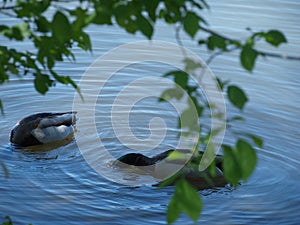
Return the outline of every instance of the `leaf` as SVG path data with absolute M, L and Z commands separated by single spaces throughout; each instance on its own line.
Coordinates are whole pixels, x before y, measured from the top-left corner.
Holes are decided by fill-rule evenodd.
M 223 158 L 223 169 L 226 180 L 235 186 L 238 184 L 241 177 L 241 171 L 239 165 L 239 163 L 234 153 L 232 148 L 228 146 L 223 146 L 224 153 Z
M 153 32 L 153 27 L 151 23 L 141 14 L 137 16 L 136 21 L 137 26 L 140 31 L 149 39 L 151 39 Z
M 72 34 L 72 28 L 67 17 L 62 13 L 59 11 L 58 10 L 54 16 L 52 23 L 52 27 L 53 37 L 57 39 L 61 45 L 62 44 L 63 44 L 71 38 Z
M 170 224 L 176 221 L 180 215 L 181 211 L 180 204 L 179 206 L 180 202 L 177 198 L 176 200 L 176 196 L 173 196 L 169 203 L 167 211 L 167 223 Z
M 148 13 L 148 15 L 151 19 L 151 20 L 155 22 L 157 17 L 156 14 L 157 9 L 160 1 L 158 0 L 152 0 L 150 1 L 144 1 L 145 6 Z
M 208 49 L 213 50 L 216 48 L 223 49 L 221 50 L 226 50 L 226 45 L 227 47 L 225 39 L 217 35 L 212 35 L 208 38 L 207 43 L 207 45 Z
M 177 99 L 178 100 L 182 98 L 184 94 L 183 89 L 178 87 L 174 87 L 176 88 L 171 88 L 164 91 L 159 99 L 159 102 L 167 101 L 173 98 Z
M 179 128 L 189 128 L 189 132 L 196 131 L 198 132 L 200 128 L 199 129 L 198 120 L 198 113 L 196 109 L 197 108 L 192 107 L 188 107 L 190 108 L 185 109 L 181 114 L 179 118 L 179 124 L 178 122 Z
M 35 88 L 39 93 L 44 94 L 48 91 L 49 87 L 53 85 L 53 81 L 51 80 L 50 79 L 48 75 L 41 74 L 37 73 L 36 75 L 35 73 L 35 78 L 34 82 Z
M 285 37 L 283 33 L 277 30 L 271 30 L 267 32 L 265 36 L 265 40 L 272 45 L 277 47 L 278 46 L 282 43 L 287 43 L 287 39 Z
M 0 110 L 2 115 L 4 115 L 4 112 L 2 100 L 0 98 Z
M 188 182 L 182 179 L 176 183 L 176 187 L 175 194 L 178 199 L 180 199 L 180 204 L 181 208 L 185 214 L 186 214 L 192 219 L 196 222 L 199 217 L 202 209 L 202 202 L 200 197 L 198 193 L 195 188 L 191 186 Z
M 216 80 L 220 89 L 221 90 L 225 89 L 223 88 L 230 82 L 228 80 L 222 81 L 220 78 L 216 77 Z
M 249 45 L 245 45 L 242 49 L 242 50 L 240 54 L 240 60 L 242 65 L 246 70 L 251 71 L 252 71 L 254 67 L 255 61 L 258 55 L 258 52 L 255 50 Z
M 79 47 L 84 50 L 86 51 L 88 50 L 92 51 L 92 45 L 91 43 L 90 36 L 86 33 L 82 31 L 77 35 L 76 39 L 78 43 L 78 47 Z
M 175 222 L 176 220 L 179 216 L 181 212 L 183 212 L 196 222 L 198 219 L 200 215 L 202 208 L 202 202 L 200 197 L 198 193 L 195 188 L 194 188 L 186 181 L 182 179 L 176 182 L 176 187 L 174 195 L 169 203 L 167 213 L 167 221 L 169 224 Z
M 236 86 L 230 85 L 227 89 L 227 94 L 229 99 L 232 104 L 241 110 L 242 110 L 245 104 L 248 100 L 247 96 L 246 95 L 243 90 Z
M 39 17 L 35 20 L 35 22 L 37 26 L 37 31 L 45 33 L 49 31 L 50 29 L 50 24 L 49 22 L 45 17 L 41 16 Z
M 193 12 L 188 11 L 185 17 L 184 18 L 183 23 L 183 27 L 186 32 L 193 38 L 197 32 L 199 28 L 199 17 Z
M 186 88 L 188 82 L 188 78 L 189 78 L 187 73 L 183 71 L 179 70 L 175 71 L 172 71 L 165 74 L 164 77 L 171 76 L 175 77 L 174 78 L 175 83 L 184 89 L 185 89 L 185 86 Z
M 236 153 L 240 168 L 242 173 L 241 175 L 241 179 L 246 180 L 247 180 L 254 170 L 256 165 L 256 153 L 255 151 L 250 144 L 243 140 L 238 140 L 237 144 L 236 145 Z
M 185 67 L 185 71 L 190 72 L 195 70 L 199 68 L 202 68 L 202 64 L 190 58 L 186 58 L 182 61 L 186 64 Z
M 10 217 L 9 216 L 5 216 L 5 219 L 8 221 L 3 222 L 2 225 L 13 225 L 13 223 Z
M 263 140 L 257 136 L 256 136 L 252 134 L 248 134 L 248 135 L 258 147 L 262 148 L 263 146 Z

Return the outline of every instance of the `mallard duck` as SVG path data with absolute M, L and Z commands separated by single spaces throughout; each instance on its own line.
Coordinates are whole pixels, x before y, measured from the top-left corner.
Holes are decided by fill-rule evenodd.
M 121 166 L 122 168 L 122 163 L 140 168 L 143 170 L 147 170 L 148 173 L 152 168 L 152 176 L 161 178 L 165 176 L 165 174 L 171 174 L 168 172 L 174 168 L 175 172 L 177 167 L 177 170 L 180 163 L 182 166 L 182 161 L 174 159 L 167 159 L 175 150 L 172 149 L 152 157 L 148 157 L 142 154 L 138 153 L 130 153 L 122 156 L 115 161 L 114 165 Z M 215 159 L 215 174 L 213 177 L 207 170 L 200 172 L 197 168 L 190 166 L 187 164 L 178 171 L 175 175 L 171 177 L 170 181 L 166 182 L 168 186 L 169 185 L 173 185 L 176 180 L 183 178 L 186 180 L 198 190 L 210 188 L 215 187 L 224 187 L 227 183 L 223 175 L 222 168 L 222 156 L 218 155 Z M 197 159 L 194 157 L 190 157 L 191 155 L 190 151 L 186 150 L 177 150 L 175 151 L 184 152 L 188 156 L 182 160 L 190 159 L 188 162 L 192 162 Z M 199 152 L 200 158 L 204 153 Z M 159 164 L 163 161 L 168 163 Z
M 62 140 L 69 136 L 70 134 L 74 132 L 73 126 L 76 120 L 75 117 L 76 112 L 65 112 L 63 113 L 38 113 L 27 117 L 19 121 L 14 127 L 11 132 L 10 138 L 10 142 L 16 145 L 23 147 L 44 144 Z

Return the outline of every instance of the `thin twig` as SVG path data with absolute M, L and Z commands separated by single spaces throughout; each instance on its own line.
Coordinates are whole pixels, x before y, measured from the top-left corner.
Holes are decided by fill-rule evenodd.
M 272 57 L 277 58 L 291 60 L 296 60 L 300 61 L 300 57 L 296 56 L 292 56 L 280 54 L 273 53 L 267 52 L 256 50 L 258 53 L 259 54 L 262 56 L 268 57 Z
M 185 50 L 184 46 L 180 37 L 180 31 L 182 27 L 181 23 L 180 25 L 177 26 L 175 30 L 175 38 L 177 42 L 177 43 L 181 48 L 182 53 L 185 57 L 186 59 L 187 55 L 187 54 Z
M 207 65 L 209 65 L 215 57 L 216 57 L 224 53 L 231 52 L 239 48 L 235 46 L 235 47 L 232 48 L 228 50 L 221 50 L 217 52 L 216 52 L 213 54 L 205 61 Z

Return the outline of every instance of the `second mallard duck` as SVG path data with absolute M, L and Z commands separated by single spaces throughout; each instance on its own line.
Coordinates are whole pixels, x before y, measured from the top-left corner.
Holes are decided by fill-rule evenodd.
M 190 151 L 182 150 L 177 150 L 175 152 L 184 152 L 188 156 L 182 160 L 174 159 L 174 157 L 169 157 L 175 150 L 170 150 L 164 152 L 153 157 L 148 157 L 142 154 L 138 153 L 131 153 L 121 156 L 114 164 L 121 167 L 123 162 L 128 165 L 136 166 L 141 169 L 149 172 L 149 168 L 150 169 L 154 177 L 165 177 L 165 174 L 168 174 L 168 170 L 175 170 L 174 173 L 181 165 L 185 165 L 169 180 L 171 181 L 166 183 L 169 185 L 173 185 L 176 180 L 183 178 L 193 185 L 198 190 L 211 188 L 216 187 L 224 187 L 227 183 L 223 175 L 222 166 L 222 156 L 218 155 L 215 159 L 215 174 L 213 177 L 207 170 L 200 172 L 197 168 L 190 165 L 190 163 L 197 159 L 194 157 L 190 157 L 191 155 Z M 203 153 L 199 152 L 199 156 L 201 157 Z M 165 163 L 159 163 L 161 162 L 167 162 Z M 185 159 L 189 159 L 188 161 Z

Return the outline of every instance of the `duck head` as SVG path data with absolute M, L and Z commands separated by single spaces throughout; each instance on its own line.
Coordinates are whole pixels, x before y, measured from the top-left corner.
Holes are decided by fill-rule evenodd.
M 129 165 L 138 166 L 144 166 L 153 165 L 155 162 L 150 158 L 139 153 L 131 153 L 127 154 L 118 158 L 117 163 L 118 161 Z

